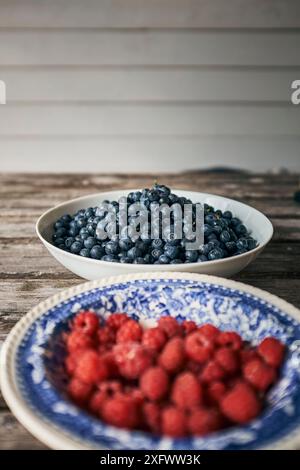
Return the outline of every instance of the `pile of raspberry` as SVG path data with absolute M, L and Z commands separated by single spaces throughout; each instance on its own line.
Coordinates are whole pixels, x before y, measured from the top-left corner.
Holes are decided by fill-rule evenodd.
M 68 394 L 75 403 L 108 424 L 122 428 L 141 430 L 177 438 L 191 435 L 202 436 L 233 425 L 244 424 L 255 418 L 262 411 L 266 392 L 277 379 L 284 356 L 284 346 L 277 338 L 267 337 L 256 347 L 249 345 L 235 331 L 221 331 L 211 324 L 198 325 L 192 321 L 179 322 L 171 316 L 162 316 L 155 327 L 144 329 L 139 322 L 122 313 L 113 313 L 103 322 L 93 311 L 81 311 L 72 320 L 69 332 L 65 335 L 66 351 L 65 367 L 69 378 Z

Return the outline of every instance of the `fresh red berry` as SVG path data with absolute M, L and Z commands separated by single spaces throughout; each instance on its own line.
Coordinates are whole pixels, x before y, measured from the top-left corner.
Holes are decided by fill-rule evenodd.
M 67 337 L 66 343 L 68 351 L 72 353 L 73 352 L 75 352 L 79 350 L 83 350 L 91 348 L 95 345 L 93 339 L 80 331 L 74 330 L 69 333 Z
M 164 331 L 168 338 L 171 338 L 175 336 L 179 336 L 182 334 L 182 330 L 181 326 L 174 317 L 168 316 L 164 316 L 159 319 L 158 323 L 158 327 L 162 330 Z
M 190 372 L 181 372 L 175 379 L 172 389 L 171 394 L 171 398 L 174 404 L 181 408 L 186 409 L 190 409 L 201 404 L 202 400 L 202 388 L 200 384 L 195 375 Z
M 161 423 L 162 433 L 167 435 L 171 437 L 183 437 L 187 432 L 187 423 L 185 413 L 180 409 L 174 406 L 168 406 L 162 410 L 161 419 Z
M 92 396 L 89 401 L 89 404 L 88 404 L 90 411 L 96 415 L 100 416 L 101 414 L 102 407 L 107 398 L 107 394 L 102 391 L 97 390 Z
M 157 327 L 153 327 L 153 328 L 146 329 L 143 334 L 142 341 L 142 343 L 146 348 L 155 352 L 159 352 L 163 347 L 166 343 L 167 339 L 166 335 L 163 330 Z
M 76 378 L 72 378 L 68 385 L 68 392 L 73 400 L 77 403 L 82 405 L 88 400 L 92 390 L 92 385 L 88 383 L 85 383 Z
M 83 311 L 78 313 L 75 317 L 73 321 L 73 323 L 75 330 L 80 331 L 85 334 L 88 335 L 93 335 L 97 330 L 99 326 L 99 319 L 97 315 L 93 312 L 89 311 Z
M 178 337 L 174 337 L 169 340 L 166 344 L 159 357 L 158 363 L 167 371 L 171 373 L 180 371 L 183 366 L 185 362 L 185 358 L 184 343 L 183 339 Z
M 261 407 L 260 403 L 257 396 L 251 387 L 248 383 L 238 382 L 224 397 L 220 403 L 221 410 L 224 415 L 230 420 L 235 423 L 239 423 L 241 424 L 246 423 L 255 418 L 259 414 Z
M 240 350 L 242 347 L 243 343 L 242 339 L 238 333 L 231 331 L 226 331 L 224 332 L 220 332 L 217 338 L 216 339 L 216 343 L 217 341 L 218 345 L 231 348 L 236 351 Z
M 202 370 L 203 366 L 203 365 L 198 362 L 190 360 L 188 360 L 186 364 L 186 369 L 193 373 L 197 375 L 199 375 Z
M 241 349 L 239 352 L 241 364 L 245 364 L 251 360 L 255 359 L 259 359 L 260 357 L 257 352 L 256 349 L 252 348 L 247 348 L 245 349 Z
M 147 428 L 148 428 L 154 433 L 159 434 L 160 432 L 160 428 L 161 414 L 159 406 L 155 403 L 151 402 L 148 402 L 143 405 L 142 411 L 143 415 L 143 419 L 145 423 Z
M 204 337 L 205 337 L 210 340 L 213 341 L 216 339 L 220 332 L 220 330 L 216 327 L 213 325 L 209 323 L 207 323 L 202 325 L 198 328 L 198 332 Z
M 140 387 L 145 396 L 152 401 L 156 401 L 160 400 L 165 397 L 168 391 L 169 387 L 169 379 L 167 374 L 164 369 L 158 366 L 153 367 L 149 368 L 144 372 L 140 378 Z
M 116 331 L 117 330 L 126 322 L 128 321 L 129 317 L 124 313 L 112 313 L 106 320 L 106 326 Z
M 285 351 L 285 347 L 280 341 L 275 338 L 271 337 L 267 337 L 260 343 L 257 349 L 259 354 L 264 360 L 268 364 L 274 367 L 279 367 L 282 363 L 284 356 Z
M 213 359 L 208 362 L 205 365 L 200 375 L 200 379 L 205 383 L 207 383 L 218 380 L 222 380 L 226 374 L 223 368 Z
M 148 351 L 140 343 L 132 342 L 130 343 L 122 343 L 115 345 L 113 350 L 116 363 L 119 369 L 120 374 L 124 377 L 128 379 L 136 379 L 150 366 L 152 362 L 152 358 Z
M 130 387 L 130 388 L 125 390 L 126 394 L 130 396 L 135 402 L 138 406 L 142 406 L 144 404 L 145 400 L 145 396 L 142 390 L 136 387 Z
M 195 322 L 193 321 L 188 320 L 184 320 L 182 323 L 182 325 L 184 332 L 186 335 L 197 329 L 197 326 Z
M 220 401 L 224 396 L 227 390 L 226 385 L 221 381 L 217 380 L 209 383 L 206 391 L 206 395 L 209 403 L 215 404 L 220 402 Z
M 101 359 L 103 360 L 107 367 L 108 372 L 108 376 L 111 378 L 115 378 L 118 377 L 119 373 L 119 369 L 117 365 L 113 351 L 109 350 L 110 351 L 105 351 L 104 353 L 100 355 Z
M 80 351 L 73 352 L 66 357 L 65 362 L 65 367 L 69 375 L 73 375 L 79 358 L 81 357 L 82 351 L 78 350 Z
M 106 400 L 102 406 L 102 417 L 104 421 L 111 425 L 122 428 L 126 428 L 131 429 L 138 426 L 139 422 L 139 412 L 138 407 L 133 399 L 127 396 L 121 394 L 117 396 Z
M 188 357 L 193 360 L 197 362 L 202 363 L 206 362 L 211 356 L 213 352 L 213 344 L 211 340 L 205 337 L 197 330 L 188 335 L 185 339 L 185 350 Z
M 215 353 L 214 358 L 217 363 L 229 374 L 233 374 L 237 372 L 239 368 L 239 362 L 238 357 L 234 350 L 231 349 L 226 347 L 220 347 Z
M 243 369 L 243 373 L 246 380 L 257 389 L 261 391 L 265 391 L 275 382 L 277 373 L 273 367 L 266 364 L 260 359 L 253 359 L 245 364 Z
M 192 435 L 196 435 L 203 436 L 215 431 L 219 430 L 222 426 L 222 419 L 220 414 L 217 409 L 211 408 L 206 408 L 200 407 L 193 410 L 192 411 L 188 418 L 188 426 L 189 430 Z
M 135 341 L 140 341 L 142 337 L 143 331 L 140 325 L 137 321 L 130 319 L 129 319 L 121 326 L 117 332 L 116 341 L 118 343 L 123 343 Z
M 92 350 L 85 350 L 81 356 L 78 360 L 77 365 L 75 369 L 74 374 L 77 378 L 83 382 L 90 384 L 95 384 L 103 380 L 107 379 L 108 375 L 109 375 L 108 371 L 107 366 L 103 360 L 99 357 L 96 351 Z
M 100 345 L 111 345 L 115 342 L 116 334 L 115 336 L 115 331 L 111 328 L 107 326 L 103 326 L 98 330 L 97 335 Z

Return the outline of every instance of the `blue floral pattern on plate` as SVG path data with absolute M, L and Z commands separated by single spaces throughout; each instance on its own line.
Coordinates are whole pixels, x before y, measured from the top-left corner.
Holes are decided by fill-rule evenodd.
M 296 320 L 265 301 L 248 293 L 211 283 L 180 279 L 138 279 L 89 290 L 77 295 L 51 308 L 30 326 L 19 345 L 16 356 L 16 375 L 19 389 L 28 406 L 47 423 L 79 442 L 93 448 L 126 449 L 252 449 L 267 446 L 289 434 L 300 425 L 300 325 Z M 244 338 L 255 344 L 265 337 L 271 335 L 280 339 L 288 345 L 289 351 L 278 383 L 268 394 L 267 406 L 261 416 L 246 426 L 233 428 L 202 438 L 171 439 L 159 437 L 137 431 L 131 432 L 108 426 L 72 404 L 67 398 L 64 392 L 66 379 L 62 364 L 64 350 L 61 340 L 61 333 L 68 328 L 68 321 L 81 308 L 93 308 L 104 319 L 110 312 L 125 311 L 134 318 L 138 318 L 146 325 L 153 325 L 161 315 L 171 315 L 180 320 L 189 319 L 200 323 L 211 322 L 222 329 L 238 331 Z

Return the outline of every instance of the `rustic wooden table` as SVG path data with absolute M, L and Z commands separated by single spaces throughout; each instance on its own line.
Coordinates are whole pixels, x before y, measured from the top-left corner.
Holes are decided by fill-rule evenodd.
M 64 288 L 79 284 L 82 280 L 58 264 L 45 249 L 35 235 L 35 221 L 42 212 L 54 205 L 72 198 L 95 192 L 126 188 L 148 187 L 154 181 L 155 175 L 46 175 L 0 174 L 0 276 L 1 280 L 0 289 L 0 341 L 2 342 L 15 323 L 32 307 L 42 300 Z M 300 205 L 293 202 L 293 194 L 299 184 L 299 175 L 283 174 L 278 175 L 262 174 L 250 174 L 231 172 L 194 172 L 165 175 L 160 178 L 162 182 L 174 188 L 187 189 L 213 193 L 235 198 L 253 206 L 265 213 L 273 222 L 275 230 L 274 238 L 260 257 L 244 271 L 236 276 L 237 280 L 265 289 L 300 307 Z M 16 420 L 8 409 L 3 399 L 0 396 L 0 449 L 45 449 L 44 445 L 31 436 Z

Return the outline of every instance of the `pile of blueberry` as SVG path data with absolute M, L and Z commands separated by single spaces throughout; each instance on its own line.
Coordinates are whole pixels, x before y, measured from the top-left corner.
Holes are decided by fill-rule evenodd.
M 104 240 L 97 237 L 97 228 L 105 218 L 107 214 L 105 208 L 109 202 L 114 209 L 117 220 L 119 212 L 119 201 L 103 201 L 98 207 L 82 209 L 73 215 L 66 214 L 56 221 L 54 225 L 53 244 L 61 249 L 81 256 L 103 261 L 140 264 L 172 264 L 202 262 L 220 259 L 241 254 L 251 250 L 257 246 L 257 242 L 249 233 L 244 224 L 229 211 L 216 210 L 211 206 L 204 203 L 204 243 L 196 250 L 187 248 L 191 240 L 185 237 L 178 239 L 174 237 L 173 229 L 176 222 L 171 216 L 171 226 L 168 233 L 160 234 L 160 238 L 151 239 L 149 233 L 141 231 L 138 237 L 130 237 L 130 230 L 134 222 L 134 216 L 128 215 L 127 226 L 119 233 L 109 235 L 109 223 L 105 226 L 109 237 Z M 191 200 L 175 195 L 167 186 L 155 184 L 152 188 L 129 193 L 127 197 L 127 206 L 137 203 L 141 203 L 150 211 L 152 203 L 165 204 L 171 206 L 176 203 L 182 207 L 186 204 L 192 204 Z M 196 204 L 193 204 L 193 224 L 195 223 L 196 211 L 194 211 Z

